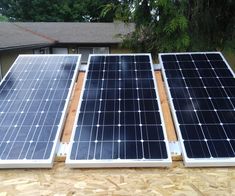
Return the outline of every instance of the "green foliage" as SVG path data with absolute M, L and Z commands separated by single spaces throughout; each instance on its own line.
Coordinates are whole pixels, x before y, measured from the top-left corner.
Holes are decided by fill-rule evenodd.
M 124 47 L 128 47 L 137 52 L 150 52 L 155 55 L 159 52 L 182 51 L 186 51 L 190 44 L 190 39 L 188 31 L 188 21 L 184 14 L 184 10 L 183 8 L 185 5 L 183 0 L 179 3 L 180 2 L 176 3 L 170 0 L 161 0 L 157 1 L 148 1 L 145 5 L 148 5 L 149 9 L 149 13 L 145 13 L 147 17 L 142 16 L 142 18 L 146 18 L 146 22 L 137 23 L 136 31 L 132 34 L 127 36 L 124 42 Z M 142 9 L 135 9 L 135 12 L 139 12 Z M 139 13 L 134 13 L 135 17 Z M 158 14 L 158 17 L 154 16 Z
M 132 0 L 130 1 L 121 1 L 121 4 L 128 4 L 132 11 L 125 13 L 129 15 L 124 18 L 129 18 L 136 23 L 136 31 L 132 34 L 128 35 L 124 40 L 124 46 L 130 48 L 134 51 L 141 52 L 151 51 L 153 53 L 162 52 L 185 51 L 189 50 L 193 51 L 214 50 L 230 50 L 235 51 L 234 47 L 235 39 L 235 0 L 206 0 L 208 1 L 200 0 L 154 0 Z M 115 10 L 114 5 L 111 10 Z
M 114 17 L 116 21 L 117 20 L 122 21 L 128 23 L 126 22 L 131 22 L 131 12 L 129 4 L 125 3 L 117 2 L 115 3 L 111 3 L 104 5 L 101 13 L 101 17 L 106 17 L 108 14 L 113 13 L 113 19 Z
M 7 22 L 8 20 L 9 19 L 5 16 L 0 15 L 0 22 Z
M 135 9 L 133 13 L 133 18 L 137 26 L 137 27 L 142 25 L 146 25 L 150 23 L 151 23 L 152 17 L 150 11 L 151 13 L 151 7 L 150 5 L 151 1 L 147 0 L 138 0 L 132 3 L 135 5 Z
M 115 2 L 119 0 L 110 1 L 106 0 L 84 0 L 80 1 L 70 0 L 47 0 L 49 1 L 41 0 L 0 0 L 0 9 L 1 7 L 0 13 L 10 18 L 11 21 L 22 21 L 43 22 L 41 21 L 50 22 L 52 21 L 57 22 L 79 21 L 81 22 L 85 21 L 92 22 L 96 21 L 103 22 L 103 21 L 108 22 L 112 22 L 114 15 L 114 13 L 110 13 L 107 15 L 102 17 L 100 14 L 103 8 L 102 6 L 110 2 Z
M 111 22 L 114 20 L 120 20 L 126 22 L 135 22 L 136 26 L 135 32 L 124 38 L 124 46 L 131 48 L 133 51 L 158 53 L 159 52 L 188 51 L 187 50 L 197 51 L 200 50 L 230 50 L 235 51 L 234 47 L 235 39 L 235 0 L 141 0 L 83 0 L 81 1 L 71 0 L 0 0 L 0 20 L 21 21 L 54 21 L 58 22 L 62 21 L 97 22 Z
M 213 50 L 218 49 L 222 50 L 227 45 L 226 42 L 234 40 L 235 28 L 235 0 L 209 0 L 205 1 L 201 0 L 195 1 L 190 0 L 187 6 L 188 14 L 187 16 L 190 22 L 190 35 L 193 39 L 193 43 L 191 47 L 195 50 Z

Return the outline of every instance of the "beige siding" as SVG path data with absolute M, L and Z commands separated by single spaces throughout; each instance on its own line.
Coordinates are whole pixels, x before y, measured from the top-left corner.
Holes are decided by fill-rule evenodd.
M 33 52 L 33 50 L 18 50 L 20 51 L 16 51 L 6 52 L 0 53 L 0 62 L 2 70 L 2 75 L 4 76 L 7 72 L 12 64 L 13 64 L 15 60 L 18 56 L 20 54 L 32 54 Z
M 230 65 L 234 72 L 235 70 L 235 56 L 234 51 L 229 51 L 231 52 L 223 52 L 224 55 L 226 59 Z
M 110 53 L 113 54 L 127 53 L 131 53 L 131 50 L 129 49 L 122 48 L 118 46 L 114 46 L 110 47 Z

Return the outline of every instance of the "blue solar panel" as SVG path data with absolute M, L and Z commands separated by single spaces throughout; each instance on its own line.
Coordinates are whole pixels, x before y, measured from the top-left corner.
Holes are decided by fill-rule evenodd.
M 66 113 L 66 110 L 77 74 L 80 61 L 80 55 L 20 55 L 0 84 L 0 167 L 14 168 L 25 167 L 51 167 L 60 135 Z
M 70 144 L 70 151 L 67 158 L 67 164 L 71 167 L 109 167 L 122 166 L 126 167 L 147 166 L 169 166 L 171 159 L 159 105 L 159 99 L 156 92 L 151 59 L 151 55 L 137 54 L 135 55 L 94 55 L 90 56 L 86 78 L 80 104 Z
M 227 166 L 235 165 L 235 92 L 235 81 L 234 74 L 221 53 L 216 52 L 206 53 L 182 53 L 160 54 L 160 61 L 163 66 L 165 80 L 167 85 L 171 104 L 178 134 L 183 151 L 184 159 L 186 166 Z

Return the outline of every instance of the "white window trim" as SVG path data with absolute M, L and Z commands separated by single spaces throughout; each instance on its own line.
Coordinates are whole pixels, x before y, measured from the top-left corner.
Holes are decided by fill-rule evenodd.
M 102 47 L 78 47 L 77 49 L 78 53 L 80 53 L 80 49 L 92 49 L 92 54 L 95 54 L 95 49 L 100 48 L 107 48 L 108 52 L 107 54 L 110 54 L 110 47 L 106 46 Z M 82 61 L 81 59 L 81 63 L 83 64 L 87 64 L 87 61 Z

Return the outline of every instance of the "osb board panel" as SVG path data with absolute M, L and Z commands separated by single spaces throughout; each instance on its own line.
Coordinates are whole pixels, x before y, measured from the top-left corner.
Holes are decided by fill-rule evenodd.
M 68 195 L 179 195 L 196 195 L 235 195 L 235 168 L 209 168 L 205 169 L 197 168 L 184 168 L 181 162 L 174 162 L 172 167 L 167 169 L 152 168 L 126 169 L 69 169 L 64 166 L 64 163 L 56 163 L 52 169 L 0 170 L 0 195 Z

